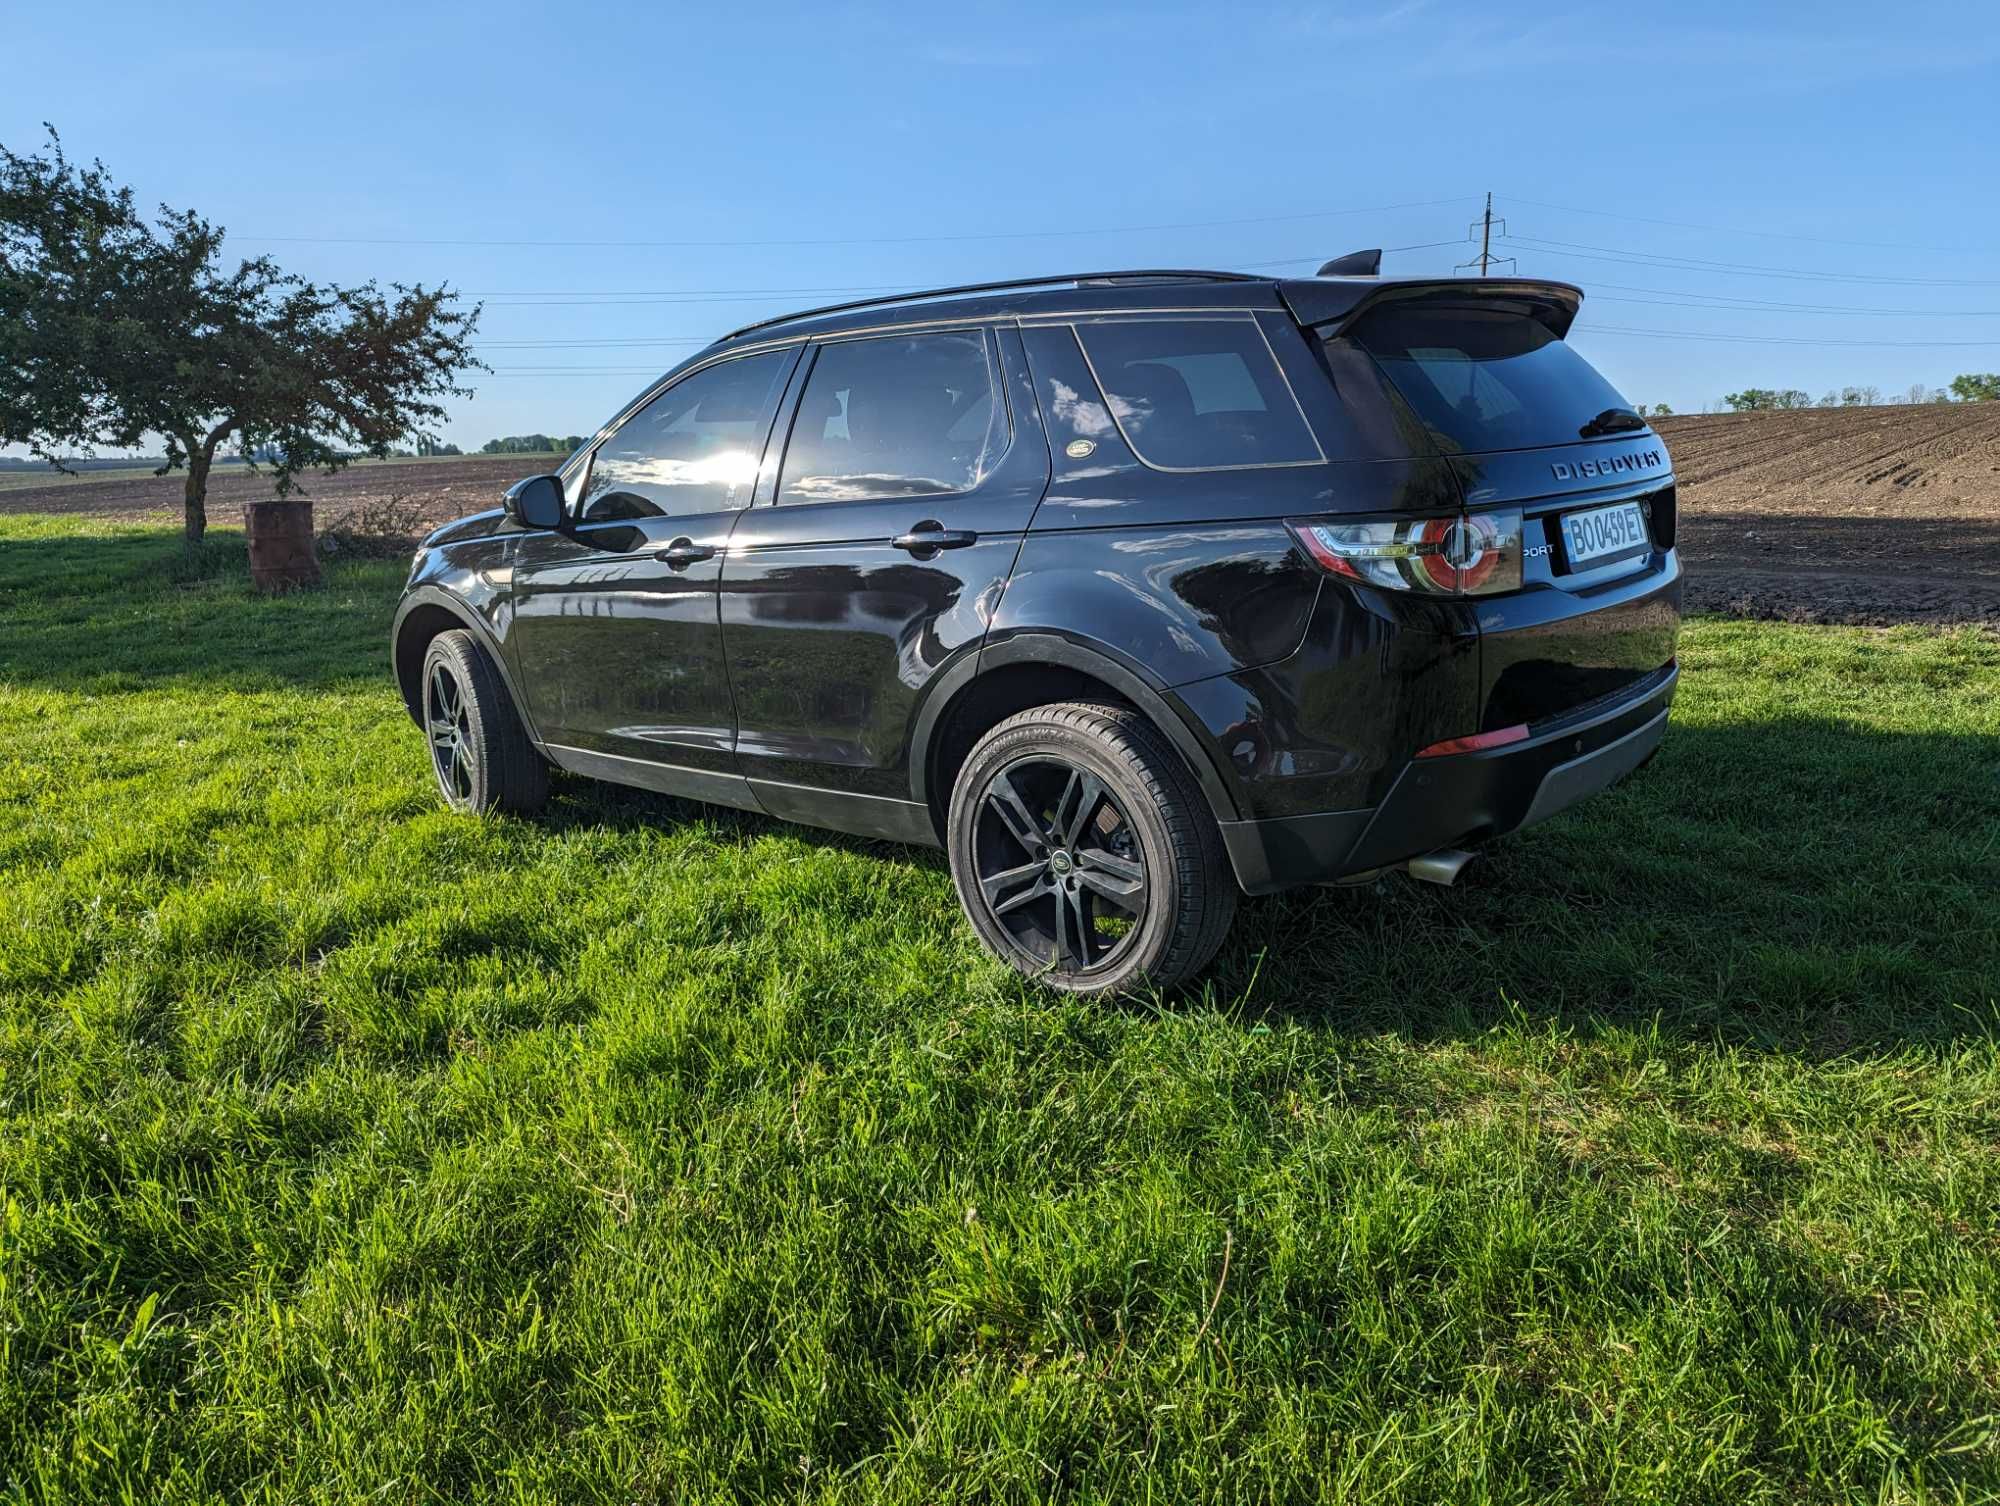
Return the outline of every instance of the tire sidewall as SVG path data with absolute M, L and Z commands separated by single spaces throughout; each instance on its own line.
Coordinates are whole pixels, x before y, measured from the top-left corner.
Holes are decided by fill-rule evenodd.
M 1174 943 L 1182 880 L 1167 824 L 1139 769 L 1099 738 L 1052 721 L 1001 727 L 975 748 L 962 767 L 953 788 L 948 818 L 949 865 L 964 910 L 987 948 L 1021 972 L 1048 987 L 1079 993 L 1113 992 L 1133 984 L 1158 967 Z M 1053 758 L 1103 778 L 1136 833 L 1147 875 L 1148 903 L 1136 935 L 1110 962 L 1074 975 L 1054 972 L 1049 959 L 1026 953 L 990 912 L 977 882 L 975 832 L 987 786 L 997 774 L 1022 762 Z

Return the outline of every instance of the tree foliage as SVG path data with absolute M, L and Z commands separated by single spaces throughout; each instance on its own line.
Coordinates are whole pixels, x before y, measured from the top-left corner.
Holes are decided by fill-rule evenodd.
M 461 307 L 449 289 L 368 284 L 350 288 L 311 283 L 258 256 L 225 271 L 220 255 L 225 233 L 193 212 L 162 207 L 154 224 L 136 208 L 132 189 L 114 184 L 103 164 L 72 165 L 52 126 L 45 152 L 23 157 L 0 145 L 0 443 L 19 443 L 62 470 L 66 456 L 106 447 L 131 448 L 153 433 L 166 441 L 162 474 L 185 466 L 186 536 L 192 545 L 203 534 L 208 473 L 225 443 L 249 460 L 268 456 L 278 494 L 287 494 L 302 470 L 337 471 L 353 451 L 385 456 L 393 442 L 444 417 L 443 397 L 471 395 L 458 378 L 479 365 L 468 346 L 480 309 Z
M 2000 401 L 2000 373 L 1964 373 L 1954 378 L 1950 385 L 1950 391 L 1957 400 L 1966 402 L 1987 401 Z
M 563 437 L 534 433 L 532 434 L 500 437 L 487 441 L 481 448 L 481 452 L 487 454 L 512 454 L 571 453 L 582 447 L 586 440 L 584 436 L 574 435 Z
M 1775 389 L 1749 388 L 1742 391 L 1725 395 L 1723 401 L 1731 410 L 1736 412 L 1803 408 L 1811 406 L 1810 396 L 1804 391 L 1796 389 Z

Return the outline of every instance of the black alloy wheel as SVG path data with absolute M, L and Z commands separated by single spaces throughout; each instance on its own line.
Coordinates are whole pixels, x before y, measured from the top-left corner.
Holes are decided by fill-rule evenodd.
M 1221 835 L 1192 771 L 1145 717 L 1127 705 L 1067 702 L 1034 707 L 1003 720 L 977 741 L 953 781 L 946 835 L 954 882 L 978 938 L 992 954 L 1045 986 L 1081 994 L 1113 994 L 1143 985 L 1169 987 L 1208 963 L 1228 930 L 1238 891 L 1223 851 Z
M 1025 758 L 994 773 L 983 792 L 973 856 L 981 896 L 989 914 L 1025 953 L 1046 957 L 1054 970 L 1077 974 L 1107 965 L 1136 938 L 1148 904 L 1147 868 L 1130 819 L 1098 775 L 1055 758 Z
M 469 697 L 459 680 L 453 663 L 441 657 L 429 664 L 425 689 L 425 727 L 430 742 L 434 774 L 443 797 L 456 808 L 469 808 L 477 786 L 473 761 L 476 756 L 471 733 Z
M 547 800 L 549 767 L 527 733 L 504 682 L 490 656 L 468 630 L 442 632 L 430 641 L 421 666 L 421 721 L 429 747 L 434 780 L 445 801 L 455 809 L 474 812 L 501 810 L 523 814 L 538 810 Z

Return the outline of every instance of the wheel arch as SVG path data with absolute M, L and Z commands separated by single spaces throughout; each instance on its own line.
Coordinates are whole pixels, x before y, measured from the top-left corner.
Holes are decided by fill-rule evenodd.
M 1217 822 L 1238 820 L 1241 812 L 1229 780 L 1205 742 L 1164 689 L 1113 650 L 1059 633 L 1030 632 L 1011 635 L 959 660 L 941 674 L 913 729 L 910 763 L 913 799 L 927 806 L 942 843 L 945 833 L 944 815 L 954 775 L 981 735 L 1006 717 L 1039 704 L 1079 699 L 1104 699 L 1131 705 L 1167 739 L 1196 779 Z
M 489 656 L 530 740 L 540 746 L 540 739 L 499 642 L 486 620 L 468 605 L 440 588 L 428 585 L 410 593 L 400 605 L 391 630 L 392 665 L 405 707 L 412 720 L 421 724 L 420 684 L 424 657 L 430 642 L 442 633 L 462 629 L 469 631 Z

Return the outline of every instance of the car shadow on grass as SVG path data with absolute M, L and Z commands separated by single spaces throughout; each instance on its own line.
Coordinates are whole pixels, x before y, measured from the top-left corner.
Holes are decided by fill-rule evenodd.
M 1617 787 L 1542 825 L 1490 842 L 1449 890 L 1393 874 L 1359 888 L 1302 890 L 1245 905 L 1225 951 L 1194 991 L 1252 1016 L 1355 1031 L 1427 1038 L 1467 1037 L 1524 1014 L 1559 1030 L 1643 1030 L 1821 1057 L 1996 1034 L 2000 1019 L 2000 736 L 1885 733 L 1824 718 L 1673 728 L 1655 761 Z
M 1885 733 L 1826 719 L 1674 727 L 1656 760 L 1616 788 L 1540 826 L 1487 843 L 1453 888 L 1439 888 L 1394 872 L 1354 888 L 1307 888 L 1244 902 L 1217 961 L 1185 986 L 1101 1006 L 1142 1013 L 1225 1010 L 1250 1024 L 1426 1039 L 1469 1038 L 1524 1015 L 1561 1031 L 1643 1030 L 1821 1057 L 1995 1034 L 2000 983 L 2000 843 L 2000 737 Z M 552 829 L 657 827 L 699 821 L 740 841 L 779 834 L 880 860 L 908 863 L 950 881 L 942 852 L 806 828 L 758 815 L 568 778 L 541 823 Z

